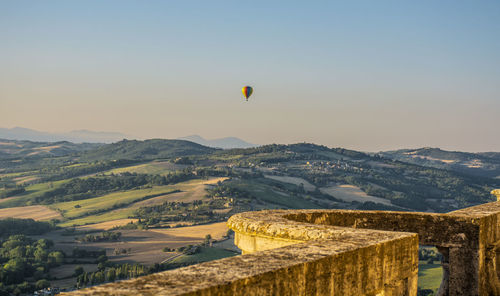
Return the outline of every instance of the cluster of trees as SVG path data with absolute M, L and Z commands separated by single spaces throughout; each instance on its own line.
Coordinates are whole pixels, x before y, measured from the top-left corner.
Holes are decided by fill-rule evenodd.
M 204 241 L 200 244 L 196 245 L 188 245 L 179 247 L 176 249 L 166 247 L 162 249 L 165 252 L 174 252 L 174 251 L 185 254 L 190 255 L 200 253 L 203 246 L 210 246 L 213 242 L 212 236 L 208 233 L 205 237 Z
M 239 148 L 227 150 L 222 150 L 215 153 L 217 155 L 222 155 L 227 156 L 242 155 L 244 156 L 256 154 L 270 153 L 283 151 L 286 149 L 286 145 L 270 144 L 271 145 L 267 145 L 249 148 Z
M 62 251 L 52 251 L 48 250 L 53 246 L 53 241 L 42 239 L 35 241 L 24 235 L 12 235 L 1 242 L 0 255 L 0 296 L 3 292 L 7 293 L 18 294 L 24 292 L 30 292 L 44 285 L 45 281 L 40 281 L 48 278 L 48 272 L 50 268 L 58 266 L 64 263 L 65 255 Z M 35 284 L 26 282 L 26 279 L 32 277 L 36 282 Z
M 13 285 L 6 285 L 0 282 L 0 296 L 23 295 L 30 294 L 37 290 L 39 290 L 45 288 L 50 287 L 50 283 L 48 280 L 44 279 L 40 279 L 34 283 L 31 283 L 27 281 L 23 281 L 22 283 Z
M 75 247 L 72 251 L 72 257 L 75 258 L 103 258 L 103 256 L 106 256 L 106 251 L 105 249 L 99 250 L 89 250 L 81 248 Z
M 120 232 L 116 232 L 106 231 L 104 232 L 103 232 L 99 235 L 88 234 L 82 237 L 76 238 L 76 240 L 83 242 L 102 242 L 115 241 L 119 241 L 121 238 L 122 233 Z
M 436 248 L 419 248 L 419 260 L 421 261 L 425 261 L 429 264 L 433 264 L 436 262 L 441 262 L 442 258 L 442 254 L 439 253 Z
M 0 192 L 0 199 L 3 198 L 9 197 L 24 193 L 26 191 L 24 187 L 20 185 L 14 186 L 16 187 L 11 188 L 6 185 L 4 185 L 5 188 L 1 191 Z
M 115 248 L 113 252 L 115 255 L 126 254 L 131 252 L 131 248 L 125 249 L 127 248 Z
M 243 198 L 249 198 L 249 194 L 246 192 L 228 185 L 222 184 L 222 182 L 218 182 L 217 185 L 212 188 L 209 188 L 205 191 L 207 191 L 207 197 L 214 198 L 223 198 L 228 197 L 236 199 Z
M 192 255 L 197 254 L 202 252 L 203 248 L 204 247 L 208 247 L 208 246 L 212 247 L 212 243 L 214 242 L 211 235 L 207 234 L 205 237 L 204 241 L 200 244 L 196 245 L 188 245 L 179 247 L 175 249 L 166 247 L 162 249 L 165 252 L 175 252 L 173 251 L 187 255 Z M 169 269 L 173 265 L 167 265 L 163 267 Z M 228 234 L 227 237 L 229 235 L 229 231 L 228 230 Z
M 192 179 L 199 178 L 191 168 L 186 168 L 181 171 L 173 172 L 172 172 L 164 176 L 166 180 L 165 185 L 168 184 L 173 184 L 185 181 Z
M 148 230 L 148 226 L 141 222 L 143 221 L 139 219 L 137 222 L 131 221 L 128 223 L 127 224 L 113 227 L 112 230 L 119 230 L 117 229 L 126 230 L 133 230 L 138 229 L 142 230 L 144 229 Z
M 117 265 L 110 264 L 109 263 L 107 267 L 106 264 L 102 264 L 98 267 L 98 271 L 92 272 L 85 272 L 82 267 L 75 269 L 75 274 L 77 277 L 77 287 L 80 288 L 87 286 L 101 284 L 107 282 L 113 282 L 116 280 L 120 280 L 138 277 L 141 276 L 146 275 L 150 273 L 155 272 L 155 268 L 148 268 L 142 265 L 136 264 L 130 264 L 126 263 Z
M 227 201 L 221 200 L 214 200 L 206 201 L 196 200 L 190 203 L 184 202 L 166 202 L 160 205 L 139 208 L 134 213 L 134 217 L 140 219 L 139 223 L 148 226 L 156 225 L 162 222 L 181 222 L 188 221 L 198 223 L 208 223 L 221 221 L 225 220 L 226 214 L 220 214 L 213 211 L 216 209 L 224 209 Z
M 201 246 L 199 245 L 186 245 L 188 246 L 183 246 L 176 249 L 174 250 L 177 252 L 182 253 L 188 255 L 193 255 L 199 253 L 201 250 Z M 172 251 L 172 249 L 168 250 L 167 249 L 169 248 L 164 248 L 163 251 L 169 252 L 167 251 Z
M 9 218 L 4 219 L 0 220 L 0 237 L 6 237 L 10 235 L 18 234 L 31 235 L 38 235 L 43 234 L 56 228 L 55 224 L 54 222 L 50 222 L 36 221 L 32 219 L 25 219 Z

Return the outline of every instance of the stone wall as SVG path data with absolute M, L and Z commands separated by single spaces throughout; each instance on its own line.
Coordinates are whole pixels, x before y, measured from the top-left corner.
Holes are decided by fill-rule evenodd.
M 245 255 L 200 264 L 125 281 L 98 286 L 70 293 L 76 295 L 301 295 L 416 295 L 418 266 L 418 244 L 436 245 L 445 257 L 445 277 L 440 291 L 441 295 L 500 295 L 500 202 L 494 202 L 445 214 L 402 212 L 331 210 L 277 210 L 241 213 L 231 217 L 227 224 L 235 231 L 235 242 Z

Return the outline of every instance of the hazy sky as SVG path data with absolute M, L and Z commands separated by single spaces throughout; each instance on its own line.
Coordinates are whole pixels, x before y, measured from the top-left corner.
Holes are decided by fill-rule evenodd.
M 306 142 L 371 151 L 409 147 L 435 146 L 443 148 L 470 151 L 500 151 L 500 1 L 186 1 L 89 1 L 44 1 L 0 0 L 0 127 L 8 128 L 18 126 L 52 132 L 86 129 L 98 131 L 118 131 L 140 138 L 173 138 L 195 134 L 208 138 L 236 136 L 257 144 Z M 254 94 L 247 103 L 243 99 L 240 88 L 245 85 L 254 86 Z

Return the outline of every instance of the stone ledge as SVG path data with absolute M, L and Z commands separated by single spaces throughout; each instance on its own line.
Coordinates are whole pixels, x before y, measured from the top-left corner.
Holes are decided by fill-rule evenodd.
M 396 287 L 395 274 L 383 269 L 398 270 L 400 276 L 411 277 L 416 285 L 417 257 L 413 256 L 402 256 L 401 249 L 406 246 L 408 237 L 399 240 L 382 242 L 374 245 L 361 247 L 354 244 L 328 240 L 308 242 L 271 250 L 214 261 L 133 279 L 73 292 L 72 295 L 265 295 L 364 295 L 368 291 L 376 292 L 384 289 L 384 283 L 393 283 Z M 415 246 L 407 251 L 408 255 L 418 252 Z M 410 245 L 417 244 L 416 237 L 410 236 Z
M 418 266 L 418 243 L 436 245 L 446 258 L 446 278 L 443 287 L 445 295 L 500 295 L 499 269 L 500 263 L 500 203 L 495 202 L 444 214 L 372 211 L 324 210 L 278 210 L 241 213 L 231 217 L 227 223 L 235 232 L 235 242 L 243 250 L 244 255 L 205 263 L 124 281 L 89 288 L 69 293 L 74 295 L 284 295 L 416 295 Z
M 223 259 L 124 281 L 89 288 L 69 293 L 73 295 L 258 295 L 379 295 L 403 295 L 410 291 L 416 291 L 418 266 L 418 238 L 416 234 L 330 226 L 298 222 L 284 218 L 288 211 L 263 211 L 242 214 L 233 216 L 228 223 L 240 235 L 239 230 L 245 229 L 255 234 L 265 233 L 268 239 L 276 238 L 290 245 L 230 258 Z

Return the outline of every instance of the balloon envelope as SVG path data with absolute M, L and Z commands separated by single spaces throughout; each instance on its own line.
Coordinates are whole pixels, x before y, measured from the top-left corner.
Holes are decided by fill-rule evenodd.
M 253 88 L 249 86 L 245 86 L 242 88 L 242 92 L 247 101 L 248 101 L 248 99 L 251 95 L 253 92 Z

